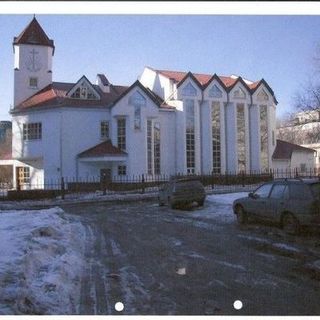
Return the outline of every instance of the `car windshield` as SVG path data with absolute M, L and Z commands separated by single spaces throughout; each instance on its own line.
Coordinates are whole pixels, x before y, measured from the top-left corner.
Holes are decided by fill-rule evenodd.
M 314 196 L 318 198 L 320 198 L 320 183 L 315 183 L 311 185 L 311 189 Z

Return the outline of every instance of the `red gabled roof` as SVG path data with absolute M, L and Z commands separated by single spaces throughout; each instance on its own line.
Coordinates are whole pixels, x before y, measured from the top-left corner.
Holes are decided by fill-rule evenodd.
M 128 87 L 124 86 L 118 86 L 110 85 L 110 93 L 104 93 L 97 85 L 93 85 L 94 89 L 98 92 L 101 98 L 100 100 L 96 100 L 76 99 L 68 97 L 67 94 L 75 85 L 74 83 L 53 82 L 53 83 L 44 88 L 29 98 L 24 101 L 14 108 L 13 112 L 18 111 L 29 110 L 33 108 L 44 107 L 61 107 L 65 106 L 70 107 L 77 107 L 98 106 L 105 107 L 109 105 L 119 97 Z
M 35 17 L 34 17 L 27 27 L 22 31 L 18 37 L 14 37 L 13 45 L 20 44 L 27 44 L 40 45 L 52 47 L 54 50 L 54 41 L 48 38 L 48 37 L 40 25 Z
M 279 104 L 275 96 L 273 91 L 266 81 L 262 79 L 258 81 L 254 81 L 244 80 L 243 78 L 234 76 L 219 76 L 215 74 L 214 75 L 185 72 L 165 70 L 160 70 L 149 68 L 154 71 L 172 80 L 177 83 L 177 86 L 181 85 L 189 75 L 203 90 L 210 84 L 213 79 L 217 79 L 227 92 L 232 90 L 238 81 L 242 83 L 248 90 L 252 95 L 256 91 L 261 84 L 264 84 L 271 94 L 276 104 Z
M 153 70 L 164 76 L 168 78 L 173 80 L 178 83 L 180 82 L 187 76 L 188 72 L 173 71 L 165 70 Z M 211 79 L 212 79 L 213 75 L 207 74 L 192 73 L 192 74 L 195 78 L 202 86 L 206 86 Z M 232 87 L 238 79 L 238 78 L 233 77 L 221 76 L 216 76 L 219 78 L 226 88 Z M 254 89 L 259 83 L 259 81 L 258 81 L 246 86 L 248 86 L 250 89 Z
M 276 160 L 290 160 L 293 152 L 296 151 L 313 152 L 317 152 L 313 149 L 303 147 L 299 145 L 280 140 L 277 139 L 276 143 L 276 147 L 273 154 L 272 158 Z
M 89 157 L 97 157 L 118 155 L 122 155 L 123 156 L 128 154 L 117 147 L 113 146 L 110 140 L 107 140 L 78 154 L 79 159 L 80 158 Z

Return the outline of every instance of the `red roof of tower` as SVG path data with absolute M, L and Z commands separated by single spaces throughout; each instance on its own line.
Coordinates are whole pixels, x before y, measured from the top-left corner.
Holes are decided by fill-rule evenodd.
M 40 25 L 35 17 L 34 17 L 27 27 L 22 31 L 18 37 L 14 37 L 13 45 L 19 44 L 23 44 L 40 45 L 52 47 L 54 50 L 54 41 L 48 38 L 48 37 Z

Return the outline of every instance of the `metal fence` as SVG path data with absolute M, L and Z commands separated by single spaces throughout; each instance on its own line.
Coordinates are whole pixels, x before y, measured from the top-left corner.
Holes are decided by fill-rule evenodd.
M 255 171 L 236 173 L 215 174 L 201 175 L 188 175 L 178 174 L 174 176 L 166 175 L 148 176 L 150 175 L 122 176 L 116 176 L 109 179 L 100 176 L 74 179 L 76 178 L 64 177 L 57 179 L 47 179 L 33 183 L 21 183 L 18 187 L 14 188 L 11 183 L 0 182 L 0 199 L 12 199 L 16 200 L 23 199 L 31 199 L 52 198 L 59 197 L 63 199 L 82 196 L 87 196 L 91 194 L 97 195 L 142 193 L 158 192 L 160 187 L 171 179 L 197 179 L 201 181 L 207 191 L 215 193 L 243 191 L 249 191 L 253 190 L 263 183 L 274 179 L 304 177 L 305 178 L 318 178 L 320 171 L 316 169 L 304 170 L 293 169 L 295 170 L 281 170 Z

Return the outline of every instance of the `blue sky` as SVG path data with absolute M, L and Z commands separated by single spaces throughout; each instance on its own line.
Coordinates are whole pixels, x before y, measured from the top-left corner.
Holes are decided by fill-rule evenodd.
M 281 116 L 290 110 L 295 92 L 308 80 L 315 68 L 313 60 L 317 46 L 320 42 L 320 16 L 269 16 L 191 15 L 45 15 L 38 14 L 37 18 L 49 37 L 55 41 L 56 50 L 53 62 L 53 81 L 76 82 L 82 75 L 86 75 L 90 81 L 94 82 L 97 73 L 104 73 L 113 84 L 129 85 L 136 80 L 145 66 L 163 69 L 225 75 L 237 74 L 252 80 L 265 79 L 273 89 L 279 102 L 277 114 Z M 10 119 L 8 111 L 13 99 L 13 54 L 12 45 L 13 37 L 18 35 L 31 20 L 33 15 L 0 15 L 0 110 L 0 119 Z

